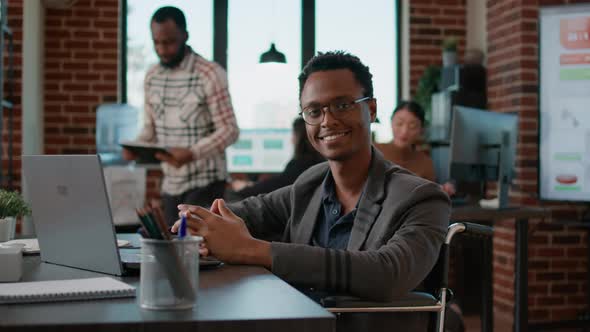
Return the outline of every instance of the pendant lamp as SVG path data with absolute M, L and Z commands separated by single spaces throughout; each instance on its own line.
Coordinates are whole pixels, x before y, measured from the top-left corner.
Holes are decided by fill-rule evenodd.
M 278 51 L 277 50 L 274 43 L 271 43 L 270 49 L 262 54 L 261 54 L 259 62 L 262 63 L 286 63 L 286 58 L 284 54 Z

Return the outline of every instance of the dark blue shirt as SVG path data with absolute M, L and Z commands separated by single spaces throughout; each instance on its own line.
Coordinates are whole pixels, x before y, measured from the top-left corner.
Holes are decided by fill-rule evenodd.
M 342 207 L 336 196 L 334 182 L 331 172 L 328 172 L 322 184 L 322 206 L 319 213 L 312 240 L 313 245 L 326 248 L 339 249 L 346 249 L 347 247 L 356 214 L 358 203 L 352 211 L 345 215 L 341 216 Z

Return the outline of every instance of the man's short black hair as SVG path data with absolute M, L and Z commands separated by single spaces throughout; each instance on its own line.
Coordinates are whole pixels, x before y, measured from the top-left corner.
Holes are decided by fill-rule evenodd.
M 364 97 L 373 97 L 373 92 L 372 75 L 369 70 L 369 67 L 363 64 L 358 57 L 343 51 L 331 51 L 326 53 L 319 52 L 318 54 L 308 61 L 298 78 L 299 80 L 299 95 L 301 95 L 303 88 L 309 76 L 314 72 L 323 71 L 343 69 L 349 69 L 363 88 L 364 92 Z
M 151 22 L 162 23 L 170 19 L 174 21 L 178 28 L 182 30 L 182 31 L 186 31 L 186 20 L 184 15 L 182 11 L 176 7 L 170 6 L 160 7 L 152 16 Z

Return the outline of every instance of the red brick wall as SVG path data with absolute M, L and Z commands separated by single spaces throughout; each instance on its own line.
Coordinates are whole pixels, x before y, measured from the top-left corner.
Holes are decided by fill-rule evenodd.
M 119 59 L 118 42 L 119 16 L 119 0 L 78 0 L 70 9 L 46 9 L 45 37 L 45 154 L 84 154 L 95 153 L 95 122 L 97 106 L 103 103 L 117 102 L 118 64 Z M 160 171 L 148 171 L 147 188 L 147 198 L 159 198 Z
M 46 8 L 45 12 L 44 99 L 44 136 L 44 152 L 50 154 L 95 153 L 95 125 L 96 109 L 99 104 L 117 102 L 118 67 L 119 55 L 118 44 L 119 14 L 119 0 L 77 0 L 73 6 L 64 9 Z M 15 106 L 13 168 L 16 174 L 15 185 L 20 188 L 21 122 L 21 84 L 23 0 L 9 0 L 8 5 L 9 27 L 14 31 L 15 47 Z M 161 175 L 159 171 L 148 171 L 148 198 L 155 198 L 159 196 L 159 179 Z M 8 135 L 5 129 L 2 139 L 3 146 L 2 171 L 5 177 L 8 164 L 7 143 Z M 7 66 L 6 56 L 3 63 Z M 8 126 L 5 120 L 3 128 Z M 5 94 L 7 90 L 6 84 L 4 88 Z
M 117 101 L 118 32 L 119 0 L 78 0 L 71 8 L 61 9 L 47 8 L 45 12 L 44 101 L 45 140 L 44 145 L 44 152 L 49 154 L 66 153 L 95 153 L 95 111 L 98 104 Z M 15 149 L 13 154 L 17 188 L 20 182 L 21 131 L 21 83 L 23 4 L 22 0 L 9 0 L 8 5 L 9 27 L 14 31 L 15 41 L 15 115 L 13 140 Z M 2 139 L 3 144 L 2 169 L 4 177 L 8 166 L 6 143 L 9 138 L 5 129 Z M 6 72 L 8 63 L 5 56 L 4 63 Z M 4 89 L 6 94 L 7 88 L 6 83 Z
M 118 9 L 119 5 L 117 0 L 79 0 L 69 9 L 47 9 L 45 20 L 45 81 L 44 86 L 45 118 L 45 153 L 52 154 L 95 153 L 95 127 L 96 109 L 99 104 L 117 101 L 118 61 Z
M 542 205 L 552 208 L 554 217 L 576 217 L 580 207 L 541 203 L 537 200 L 538 108 L 538 9 L 540 5 L 554 5 L 581 1 L 540 1 L 488 0 L 487 4 L 488 76 L 488 98 L 490 110 L 501 112 L 517 112 L 520 120 L 516 171 L 517 175 L 511 193 L 511 202 L 521 205 Z M 576 319 L 587 307 L 584 293 L 586 289 L 585 277 L 587 268 L 586 257 L 587 244 L 585 230 L 559 225 L 556 219 L 542 221 L 532 221 L 529 233 L 529 320 L 534 322 Z M 494 248 L 494 301 L 496 321 L 512 322 L 514 267 L 514 221 L 504 221 L 495 225 Z
M 13 59 L 14 80 L 12 89 L 14 94 L 12 101 L 14 103 L 13 116 L 13 134 L 12 138 L 13 144 L 13 175 L 15 176 L 13 183 L 18 189 L 20 186 L 20 170 L 21 140 L 21 114 L 22 110 L 21 105 L 22 59 L 22 38 L 23 30 L 22 26 L 23 4 L 22 0 L 12 0 L 8 2 L 7 12 L 8 24 L 13 34 L 13 48 L 14 52 Z M 7 181 L 9 162 L 8 146 L 9 136 L 8 129 L 9 121 L 8 123 L 9 110 L 5 108 L 3 112 L 2 133 L 2 183 L 0 183 L 0 187 L 4 187 L 8 185 Z M 7 77 L 8 73 L 8 47 L 6 46 L 3 51 L 4 53 L 3 61 L 4 87 L 4 98 L 8 100 L 9 84 Z M 8 37 L 4 42 L 8 45 Z
M 454 36 L 459 40 L 458 55 L 462 55 L 465 47 L 466 33 L 466 9 L 465 0 L 410 0 L 409 16 L 410 44 L 410 95 L 413 96 L 417 87 L 417 83 L 426 68 L 430 65 L 442 65 L 442 51 L 441 44 L 443 39 L 447 37 Z
M 530 238 L 529 289 L 529 313 L 531 321 L 550 321 L 575 319 L 587 309 L 586 289 L 587 251 L 587 231 L 571 227 L 566 227 L 552 223 L 545 223 L 539 225 Z

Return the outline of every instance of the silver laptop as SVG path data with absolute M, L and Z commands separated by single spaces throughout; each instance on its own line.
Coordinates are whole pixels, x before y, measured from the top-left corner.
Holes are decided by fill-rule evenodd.
M 31 201 L 33 218 L 41 252 L 41 261 L 115 275 L 123 275 L 127 268 L 139 268 L 139 251 L 127 252 L 124 256 L 126 262 L 122 262 L 116 239 L 116 235 L 105 185 L 101 163 L 98 155 L 31 155 L 22 157 L 25 185 Z

